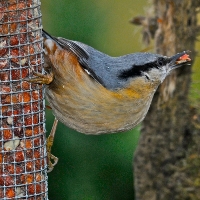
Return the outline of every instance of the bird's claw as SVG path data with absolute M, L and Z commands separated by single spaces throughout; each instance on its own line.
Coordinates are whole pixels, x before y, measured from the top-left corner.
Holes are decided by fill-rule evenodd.
M 35 77 L 27 78 L 24 79 L 25 81 L 38 84 L 47 84 L 47 85 L 51 83 L 53 80 L 53 75 L 52 73 L 46 74 L 44 74 L 34 71 L 34 69 L 31 69 L 32 72 Z
M 47 152 L 47 156 L 48 162 L 47 160 L 48 164 L 48 168 L 47 173 L 50 173 L 54 168 L 54 167 L 58 162 L 58 158 L 49 152 Z M 53 159 L 53 163 L 52 161 Z
M 52 171 L 54 167 L 58 162 L 58 158 L 52 154 L 51 153 L 51 149 L 53 145 L 54 138 L 56 129 L 57 127 L 58 121 L 55 117 L 54 123 L 52 127 L 52 129 L 50 134 L 48 138 L 47 139 L 47 146 L 46 144 L 47 150 L 47 157 L 48 171 L 47 171 L 48 173 Z

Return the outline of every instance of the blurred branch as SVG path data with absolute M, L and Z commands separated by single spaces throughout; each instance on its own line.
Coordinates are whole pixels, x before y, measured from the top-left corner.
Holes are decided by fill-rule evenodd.
M 141 136 L 137 150 L 135 154 L 134 165 L 134 169 L 136 196 L 136 200 L 145 200 L 149 199 L 154 200 L 167 200 L 171 199 L 184 200 L 188 199 L 195 200 L 199 199 L 200 195 L 200 181 L 199 166 L 200 162 L 199 153 L 199 149 L 200 131 L 193 126 L 193 121 L 195 113 L 191 111 L 188 95 L 191 81 L 191 73 L 192 71 L 190 66 L 184 66 L 173 73 L 168 77 L 160 87 L 158 91 L 155 95 L 149 112 L 142 125 Z M 176 0 L 172 1 L 154 0 L 153 4 L 155 12 L 153 17 L 149 19 L 142 18 L 138 24 L 141 24 L 145 30 L 150 30 L 150 23 L 144 23 L 144 20 L 148 22 L 152 19 L 158 19 L 156 29 L 154 33 L 156 53 L 170 56 L 180 51 L 191 49 L 191 56 L 194 61 L 195 55 L 195 42 L 198 34 L 197 17 L 197 11 L 200 7 L 200 2 L 195 0 Z

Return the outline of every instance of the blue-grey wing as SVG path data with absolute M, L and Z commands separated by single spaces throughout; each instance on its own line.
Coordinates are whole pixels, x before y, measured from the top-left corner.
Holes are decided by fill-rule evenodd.
M 90 57 L 91 56 L 89 52 L 87 51 L 86 47 L 90 47 L 79 42 L 74 41 L 59 37 L 54 37 L 50 35 L 45 31 L 43 29 L 43 37 L 45 38 L 54 40 L 60 47 L 74 54 L 77 58 L 79 63 L 88 74 L 90 76 L 100 83 L 102 84 L 102 81 L 94 71 L 91 66 L 93 64 L 89 61 L 91 60 Z

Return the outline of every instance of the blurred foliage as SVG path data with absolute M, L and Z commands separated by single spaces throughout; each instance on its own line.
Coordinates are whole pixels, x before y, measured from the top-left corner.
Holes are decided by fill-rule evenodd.
M 86 136 L 69 129 L 60 123 L 56 135 L 56 140 L 52 150 L 54 154 L 59 157 L 59 161 L 55 168 L 49 175 L 49 199 L 68 199 L 73 200 L 78 199 L 97 200 L 108 199 L 112 200 L 123 199 L 134 199 L 133 194 L 132 162 L 133 152 L 139 136 L 139 131 L 137 130 L 119 134 L 100 136 Z M 49 119 L 49 113 L 52 111 L 47 111 L 47 127 L 51 127 L 53 122 L 53 118 Z
M 65 1 L 59 0 L 55 1 L 51 0 L 46 1 L 42 1 L 43 27 L 50 33 L 55 36 L 65 37 L 66 38 L 83 42 L 88 44 L 99 50 L 114 56 L 130 53 L 134 51 L 140 51 L 142 47 L 141 46 L 141 40 L 140 29 L 138 28 L 134 30 L 132 25 L 128 22 L 133 16 L 138 15 L 144 12 L 143 8 L 147 0 L 136 1 L 128 0 L 119 0 L 121 1 L 109 0 L 110 1 L 102 0 L 98 1 L 92 0 L 87 0 L 83 1 L 79 0 L 74 1 L 66 0 Z
M 134 199 L 132 168 L 132 163 L 133 153 L 138 141 L 139 135 L 139 127 L 133 130 L 125 133 L 95 136 L 87 136 L 76 132 L 66 127 L 60 123 L 56 133 L 53 149 L 52 153 L 60 159 L 55 168 L 49 175 L 49 200 L 55 200 L 59 199 L 66 200 L 130 200 Z M 55 1 L 51 0 L 46 1 L 42 0 L 43 28 L 53 36 L 59 36 L 74 40 L 80 41 L 108 54 L 116 56 L 143 50 L 144 46 L 141 41 L 142 39 L 140 27 L 134 27 L 128 21 L 134 16 L 140 15 L 144 13 L 144 9 L 148 7 L 147 0 L 122 0 L 118 1 L 114 0 L 101 0 L 97 1 L 93 0 L 77 0 L 73 1 L 69 0 L 64 1 L 60 0 Z M 199 88 L 200 67 L 200 59 L 197 57 L 194 68 L 193 80 L 191 96 L 192 100 L 199 98 L 200 86 Z M 47 111 L 47 135 L 53 125 L 53 117 L 51 111 Z
M 200 48 L 200 43 L 199 41 L 200 37 L 198 38 L 197 39 L 196 47 L 197 53 L 197 54 L 193 67 L 192 81 L 190 93 L 190 98 L 192 107 L 194 107 L 200 115 L 200 50 L 199 52 Z M 200 20 L 200 14 L 199 16 L 199 22 Z

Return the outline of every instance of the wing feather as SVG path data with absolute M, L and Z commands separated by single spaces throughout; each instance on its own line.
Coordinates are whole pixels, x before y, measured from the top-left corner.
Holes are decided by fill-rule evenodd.
M 54 40 L 60 47 L 66 50 L 71 52 L 75 55 L 76 55 L 80 64 L 86 72 L 89 75 L 93 78 L 98 82 L 102 84 L 102 83 L 101 79 L 97 76 L 90 66 L 89 61 L 89 53 L 84 47 L 79 44 L 78 44 L 74 41 L 59 37 L 54 37 L 50 35 L 45 31 L 43 29 L 43 37 L 45 38 Z

